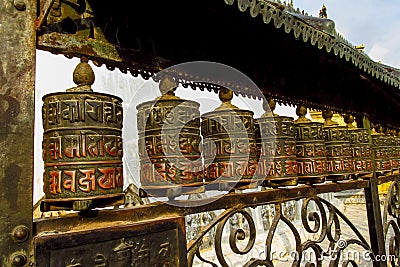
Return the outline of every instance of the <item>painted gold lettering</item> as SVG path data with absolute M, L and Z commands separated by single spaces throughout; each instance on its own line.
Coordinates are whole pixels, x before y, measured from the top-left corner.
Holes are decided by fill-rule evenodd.
M 159 255 L 164 259 L 168 258 L 170 255 L 170 244 L 169 242 L 165 242 L 161 244 L 160 243 L 158 254 Z

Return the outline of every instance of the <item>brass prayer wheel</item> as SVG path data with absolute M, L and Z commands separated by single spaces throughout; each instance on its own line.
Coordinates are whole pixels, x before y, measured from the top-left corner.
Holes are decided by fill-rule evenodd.
M 295 149 L 296 149 L 296 145 L 294 125 L 294 118 L 283 116 L 279 116 L 273 113 L 274 103 L 271 105 L 272 99 L 269 100 L 271 110 L 270 114 L 267 112 L 260 118 L 256 120 L 259 126 L 260 135 L 256 138 L 260 156 L 257 172 L 260 176 L 264 177 L 264 186 L 276 187 L 279 186 L 292 186 L 298 184 L 297 177 L 297 165 Z
M 202 117 L 201 130 L 203 137 L 203 155 L 205 167 L 205 177 L 206 187 L 210 189 L 227 190 L 234 188 L 241 188 L 259 183 L 256 174 L 258 158 L 255 137 L 255 125 L 252 111 L 239 109 L 230 102 L 233 97 L 233 92 L 225 88 L 221 88 L 219 94 L 219 98 L 223 103 L 218 108 L 211 112 L 205 113 Z
M 383 133 L 375 133 L 371 135 L 372 139 L 372 148 L 375 158 L 376 169 L 377 173 L 382 175 L 383 174 L 391 171 L 392 169 L 392 165 L 391 158 L 392 150 L 390 146 L 390 140 L 388 136 Z
M 349 138 L 347 126 L 340 126 L 336 121 L 332 120 L 333 114 L 332 110 L 328 109 L 322 110 L 322 117 L 325 119 L 324 126 L 325 145 L 327 162 L 326 170 L 327 174 L 327 179 L 333 180 L 335 181 L 347 179 L 354 174 L 354 170 Z
M 123 119 L 122 100 L 118 97 L 108 94 L 92 92 L 90 86 L 94 81 L 93 71 L 87 61 L 83 60 L 74 71 L 74 82 L 79 86 L 69 89 L 65 92 L 48 94 L 43 97 L 42 113 L 44 132 L 43 138 L 44 184 L 45 199 L 41 206 L 43 212 L 53 209 L 65 209 L 84 210 L 108 205 L 123 204 L 123 169 L 122 160 L 123 152 L 121 131 Z
M 348 130 L 346 126 L 324 126 L 325 136 L 325 145 L 327 162 L 326 169 L 328 179 L 336 180 L 342 180 L 350 178 L 350 175 L 354 174 L 354 169 L 353 165 L 352 152 L 350 145 L 349 136 Z
M 369 142 L 369 135 L 367 129 L 357 128 L 352 129 L 348 129 L 350 145 L 352 152 L 353 163 L 355 175 L 358 176 L 370 173 L 373 171 L 373 167 L 371 157 L 372 154 L 371 149 Z
M 326 161 L 325 140 L 323 126 L 325 124 L 318 122 L 313 122 L 305 117 L 307 110 L 304 106 L 299 106 L 296 110 L 296 112 L 299 117 L 294 124 L 295 128 L 296 150 L 297 170 L 298 182 L 308 184 L 322 183 L 325 181 L 326 169 Z
M 162 96 L 154 100 L 142 103 L 137 106 L 138 113 L 137 117 L 139 137 L 140 175 L 141 188 L 147 195 L 174 197 L 192 190 L 201 190 L 201 188 L 194 189 L 203 185 L 203 170 L 201 154 L 200 118 L 199 103 L 193 101 L 181 99 L 173 94 L 178 84 L 170 77 L 164 77 L 160 82 L 159 86 Z

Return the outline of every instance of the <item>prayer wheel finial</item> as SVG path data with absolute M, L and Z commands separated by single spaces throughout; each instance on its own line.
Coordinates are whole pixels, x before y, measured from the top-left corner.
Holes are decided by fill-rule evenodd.
M 162 95 L 160 98 L 165 99 L 180 99 L 179 97 L 175 96 L 175 92 L 178 85 L 174 78 L 171 76 L 165 76 L 160 80 L 159 85 L 159 89 Z
M 95 80 L 95 76 L 92 68 L 88 63 L 88 59 L 84 57 L 82 57 L 80 62 L 76 67 L 73 73 L 73 79 L 74 83 L 78 86 L 65 90 L 68 92 L 80 92 L 78 91 L 87 92 L 91 92 L 93 91 L 91 87 L 93 84 Z
M 238 109 L 238 107 L 237 107 L 231 103 L 231 101 L 233 98 L 233 91 L 227 88 L 223 87 L 219 90 L 219 99 L 221 100 L 222 104 L 214 110 L 221 110 L 234 109 Z
M 297 105 L 296 111 L 296 115 L 300 117 L 296 120 L 295 119 L 295 123 L 306 122 L 311 122 L 311 120 L 305 117 L 307 113 L 307 107 L 306 107 L 303 105 L 299 105 L 298 107 Z
M 263 108 L 265 112 L 261 117 L 277 117 L 278 115 L 274 113 L 275 107 L 276 109 L 276 104 L 274 99 L 273 98 L 269 98 L 263 101 Z
M 343 118 L 344 118 L 344 121 L 349 129 L 353 129 L 356 128 L 353 123 L 354 123 L 355 120 L 353 115 L 349 114 L 345 114 Z
M 325 122 L 324 121 L 324 126 L 338 126 L 339 124 L 337 122 L 332 120 L 333 114 L 332 110 L 328 109 L 322 111 L 322 117 L 324 118 Z

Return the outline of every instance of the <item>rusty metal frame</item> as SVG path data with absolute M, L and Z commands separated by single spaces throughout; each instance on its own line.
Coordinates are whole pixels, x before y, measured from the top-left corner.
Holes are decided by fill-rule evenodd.
M 84 224 L 89 228 L 101 222 L 111 224 L 115 221 L 142 221 L 174 216 L 180 217 L 192 214 L 236 207 L 243 208 L 288 201 L 311 197 L 324 193 L 355 189 L 365 188 L 369 187 L 369 180 L 356 180 L 354 181 L 345 181 L 338 183 L 329 183 L 318 185 L 305 185 L 284 189 L 270 189 L 249 193 L 232 193 L 213 198 L 190 200 L 171 200 L 168 202 L 158 202 L 127 208 L 115 210 L 110 210 L 94 211 L 86 216 L 84 213 L 65 216 L 58 218 L 39 219 L 35 221 L 35 235 L 49 230 L 60 232 L 70 231 Z
M 36 1 L 7 0 L 0 2 L 0 41 L 1 45 L 0 54 L 0 144 L 2 148 L 0 155 L 0 183 L 1 187 L 0 202 L 0 249 L 1 253 L 0 266 L 24 266 L 32 263 L 32 194 L 33 160 L 34 106 L 35 67 L 35 48 L 36 39 L 35 24 L 37 8 Z
M 397 258 L 389 260 L 390 266 L 398 266 L 400 262 L 400 258 L 399 254 L 398 247 L 400 240 L 400 220 L 399 222 L 400 214 L 400 193 L 399 188 L 400 184 L 397 178 L 396 181 L 392 181 L 389 188 L 385 201 L 384 205 L 383 220 L 383 226 L 384 240 L 389 244 L 388 249 L 388 253 L 394 254 Z M 390 228 L 394 232 L 390 236 Z

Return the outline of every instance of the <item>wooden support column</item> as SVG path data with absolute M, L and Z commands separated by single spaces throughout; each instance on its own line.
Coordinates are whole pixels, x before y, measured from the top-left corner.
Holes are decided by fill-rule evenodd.
M 374 254 L 378 256 L 378 260 L 382 258 L 382 255 L 386 255 L 383 228 L 378 188 L 378 181 L 376 171 L 376 165 L 374 160 L 375 158 L 374 153 L 372 153 L 373 171 L 373 175 L 370 179 L 370 186 L 364 189 L 365 196 L 366 202 L 366 206 L 370 239 L 371 247 Z M 369 131 L 369 137 L 370 147 L 372 144 L 370 120 L 366 117 L 363 117 L 363 127 Z M 384 267 L 388 266 L 386 261 L 377 261 L 376 266 Z
M 32 203 L 33 153 L 34 115 L 35 56 L 35 22 L 37 10 L 37 1 L 21 0 L 2 0 L 0 4 L 0 145 L 1 149 L 0 156 L 0 260 L 0 266 L 31 266 L 32 247 Z

